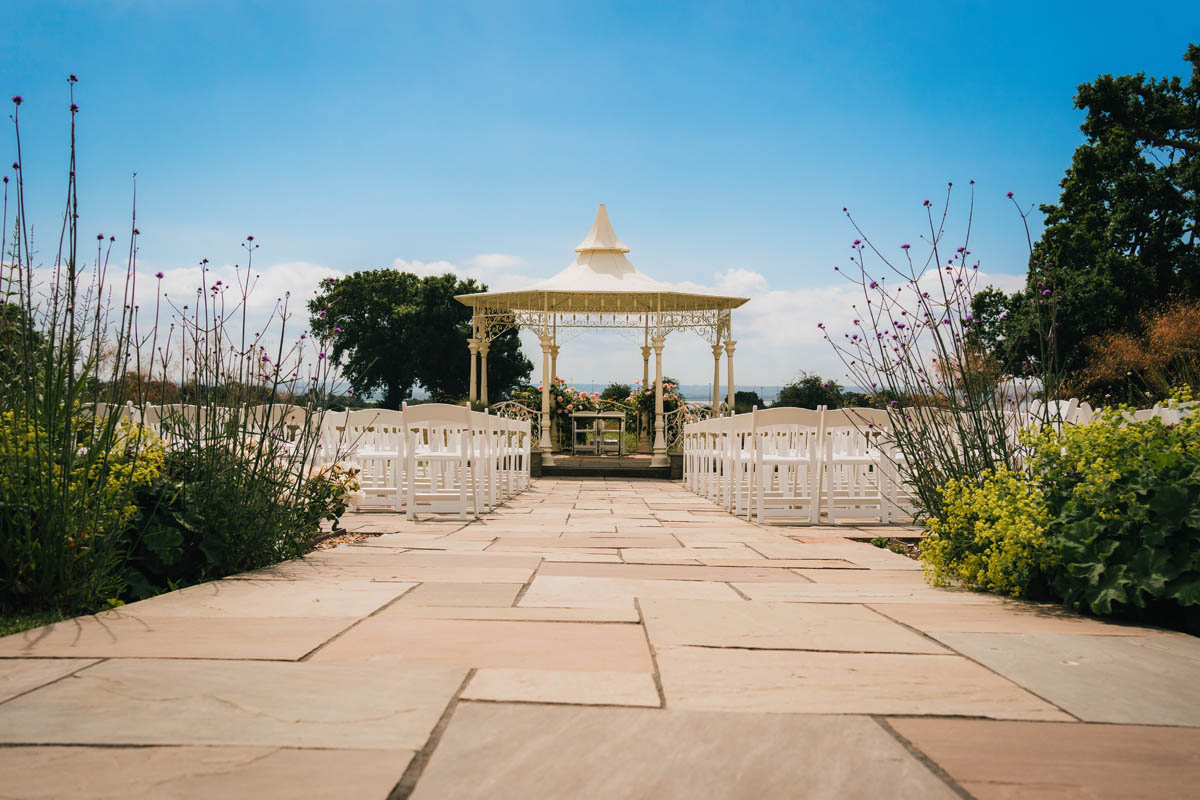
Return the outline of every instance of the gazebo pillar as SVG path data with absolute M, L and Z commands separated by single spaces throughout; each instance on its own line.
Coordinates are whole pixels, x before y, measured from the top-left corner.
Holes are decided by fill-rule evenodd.
M 640 433 L 638 445 L 639 452 L 648 453 L 652 451 L 652 442 L 648 424 L 648 416 L 639 411 L 640 423 Z M 643 359 L 643 378 L 638 392 L 644 392 L 649 386 L 649 360 L 652 349 L 648 344 L 641 347 Z
M 540 426 L 539 448 L 542 454 L 542 466 L 554 466 L 554 460 L 552 449 L 550 427 L 550 399 L 551 363 L 550 350 L 552 346 L 552 337 L 544 333 L 540 338 L 543 357 L 542 380 L 542 406 Z
M 734 378 L 733 359 L 736 341 L 732 340 L 726 340 L 724 347 L 727 355 L 728 398 L 728 403 L 730 410 L 730 414 L 734 413 L 735 403 L 735 389 Z
M 480 381 L 481 387 L 480 391 L 481 397 L 479 398 L 484 406 L 488 406 L 488 388 L 487 365 L 487 357 L 490 345 L 486 340 L 479 345 L 481 366 L 480 364 Z
M 550 355 L 550 364 L 551 386 L 556 388 L 558 379 L 556 362 L 560 347 L 557 343 L 553 343 L 549 349 Z M 557 441 L 559 437 L 559 424 L 558 415 L 553 416 L 551 422 L 551 436 L 554 441 Z M 553 336 L 553 341 L 556 342 L 556 330 Z
M 722 351 L 722 344 L 713 344 L 711 349 L 714 357 L 714 372 L 712 392 L 712 416 L 718 416 L 719 412 L 720 394 L 720 363 Z
M 662 353 L 665 341 L 661 335 L 656 335 L 653 340 L 653 347 L 656 356 L 655 407 L 655 431 L 653 452 L 650 467 L 661 467 L 669 465 L 665 433 L 663 386 Z
M 475 338 L 468 339 L 469 355 L 469 400 L 473 403 L 478 399 L 477 392 L 477 377 L 476 373 L 477 369 L 476 364 L 479 347 L 479 340 Z

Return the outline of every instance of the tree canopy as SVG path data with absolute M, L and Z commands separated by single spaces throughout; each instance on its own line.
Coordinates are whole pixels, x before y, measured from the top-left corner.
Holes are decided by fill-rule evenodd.
M 820 404 L 834 409 L 843 405 L 843 388 L 832 380 L 827 381 L 818 376 L 801 372 L 796 380 L 780 389 L 774 407 L 794 407 L 816 409 Z
M 396 408 L 411 395 L 415 386 L 422 386 L 435 400 L 461 400 L 467 396 L 471 310 L 454 299 L 455 295 L 487 291 L 487 287 L 470 279 L 462 281 L 451 274 L 423 277 L 390 269 L 359 271 L 341 279 L 326 279 L 308 305 L 312 334 L 329 343 L 328 357 L 342 362 L 342 372 L 358 395 L 380 394 L 382 406 Z M 530 375 L 532 364 L 522 353 L 516 329 L 509 329 L 491 342 L 488 357 L 489 397 L 501 398 Z
M 631 385 L 613 382 L 601 391 L 600 399 L 607 400 L 617 400 L 622 401 L 626 400 L 634 393 Z
M 1145 312 L 1169 299 L 1186 300 L 1200 294 L 1200 51 L 1193 43 L 1183 58 L 1192 67 L 1189 83 L 1179 77 L 1149 78 L 1143 73 L 1122 76 L 1102 75 L 1079 87 L 1074 106 L 1087 112 L 1081 128 L 1087 139 L 1076 150 L 1061 185 L 1062 193 L 1058 204 L 1040 206 L 1046 220 L 1043 234 L 1033 247 L 1027 287 L 1001 304 L 993 291 L 977 299 L 976 309 L 990 347 L 1008 339 L 1006 369 L 1020 373 L 1020 362 L 1038 358 L 1035 325 L 1030 324 L 1030 309 L 1045 292 L 1057 298 L 1054 339 L 1059 366 L 1069 372 L 1080 369 L 1088 358 L 1087 340 L 1116 331 L 1138 331 Z
M 742 391 L 735 391 L 734 402 L 735 412 L 741 414 L 750 412 L 755 408 L 765 408 L 765 403 L 757 391 L 747 390 Z

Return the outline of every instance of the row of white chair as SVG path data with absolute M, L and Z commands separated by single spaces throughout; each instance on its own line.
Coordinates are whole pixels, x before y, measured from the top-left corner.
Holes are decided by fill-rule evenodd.
M 394 410 L 372 409 L 326 414 L 321 427 L 320 451 L 360 466 L 359 480 L 366 495 L 414 518 L 419 513 L 457 513 L 464 520 L 468 514 L 476 518 L 529 487 L 532 440 L 530 422 L 471 411 L 470 407 L 431 403 Z
M 458 513 L 461 518 L 489 511 L 529 486 L 532 439 L 530 422 L 471 411 L 470 407 L 441 404 L 406 405 L 400 410 L 376 409 L 321 413 L 282 404 L 252 408 L 244 413 L 237 408 L 217 409 L 217 417 L 208 417 L 208 408 L 185 405 L 126 407 L 119 410 L 123 417 L 146 426 L 168 442 L 206 434 L 207 424 L 245 424 L 250 431 L 279 438 L 283 452 L 289 452 L 300 430 L 306 427 L 318 438 L 310 463 L 295 465 L 307 471 L 321 463 L 354 462 L 359 468 L 359 480 L 368 505 L 385 505 L 412 518 L 418 513 Z M 108 413 L 110 408 L 97 406 L 96 414 Z
M 763 522 L 773 518 L 820 522 L 824 511 L 832 524 L 847 519 L 885 522 L 910 516 L 914 510 L 913 492 L 903 479 L 905 455 L 892 442 L 888 411 L 868 408 L 826 410 L 823 406 L 815 410 L 792 408 L 755 409 L 749 414 L 720 417 L 686 425 L 683 434 L 684 484 L 692 491 L 706 496 L 735 514 Z M 1059 429 L 1064 425 L 1085 425 L 1098 414 L 1088 403 L 1070 398 L 1045 407 L 1036 401 L 1024 410 L 1009 414 L 1008 435 L 1018 442 L 1020 430 L 1047 424 Z M 1188 402 L 1177 407 L 1157 407 L 1123 413 L 1130 422 L 1156 418 L 1173 425 L 1200 407 Z M 953 413 L 931 408 L 935 415 Z M 954 424 L 950 420 L 947 428 L 953 436 Z
M 900 454 L 887 446 L 888 412 L 875 409 L 819 409 L 814 410 L 794 408 L 754 409 L 751 413 L 710 419 L 684 426 L 684 483 L 689 489 L 718 502 L 733 513 L 764 522 L 770 519 L 790 519 L 819 523 L 823 509 L 831 522 L 868 519 L 885 523 L 912 511 L 911 497 L 899 479 L 896 464 Z
M 254 434 L 271 436 L 292 441 L 296 439 L 301 428 L 307 425 L 314 428 L 318 418 L 313 412 L 300 406 L 282 403 L 266 404 L 248 407 L 218 407 L 189 404 L 172 404 L 135 406 L 130 402 L 118 408 L 102 402 L 95 405 L 95 413 L 100 417 L 114 412 L 119 413 L 120 419 L 145 425 L 167 439 L 208 434 L 210 427 L 242 426 Z

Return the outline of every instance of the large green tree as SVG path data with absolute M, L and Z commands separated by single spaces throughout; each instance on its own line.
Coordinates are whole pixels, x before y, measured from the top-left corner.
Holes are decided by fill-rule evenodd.
M 1144 74 L 1118 76 L 1104 75 L 1079 87 L 1074 105 L 1087 113 L 1081 128 L 1087 141 L 1077 148 L 1062 183 L 1059 203 L 1040 206 L 1045 218 L 1044 232 L 1033 248 L 1027 287 L 1001 307 L 993 291 L 977 297 L 976 312 L 987 332 L 979 332 L 994 347 L 1007 339 L 1007 368 L 1020 372 L 1020 361 L 1033 362 L 1040 350 L 1030 314 L 1044 295 L 1056 302 L 1054 340 L 1058 365 L 1069 373 L 1083 366 L 1088 356 L 1087 339 L 1104 333 L 1138 330 L 1143 313 L 1170 298 L 1192 298 L 1200 292 L 1200 47 L 1192 44 L 1183 58 L 1192 68 L 1188 83 L 1179 77 L 1149 78 Z
M 779 390 L 774 407 L 793 407 L 815 409 L 821 404 L 831 408 L 840 408 L 843 404 L 843 388 L 831 379 L 827 381 L 816 375 L 811 375 L 801 371 L 797 379 Z
M 472 280 L 460 280 L 451 274 L 423 277 L 390 269 L 360 271 L 340 279 L 326 279 L 309 305 L 312 334 L 329 343 L 328 357 L 342 361 L 342 372 L 358 395 L 380 394 L 382 406 L 397 408 L 419 384 L 436 400 L 460 400 L 468 396 L 468 339 L 471 332 L 471 310 L 454 299 L 456 295 L 487 291 L 487 287 Z M 510 329 L 491 342 L 488 358 L 489 396 L 497 399 L 528 378 L 533 366 L 521 351 L 516 329 Z

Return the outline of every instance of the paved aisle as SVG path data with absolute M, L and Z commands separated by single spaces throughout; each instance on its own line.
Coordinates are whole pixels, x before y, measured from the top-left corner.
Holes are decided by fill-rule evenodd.
M 442 518 L 413 524 L 393 514 L 358 514 L 349 525 L 386 535 L 253 573 L 164 595 L 114 611 L 0 639 L 0 745 L 0 771 L 0 797 L 568 798 L 974 797 L 1193 797 L 1200 767 L 1200 640 L 1182 635 L 1106 624 L 1042 607 L 926 587 L 915 561 L 844 537 L 845 528 L 761 527 L 740 521 L 669 482 L 542 480 L 508 506 L 472 525 Z

